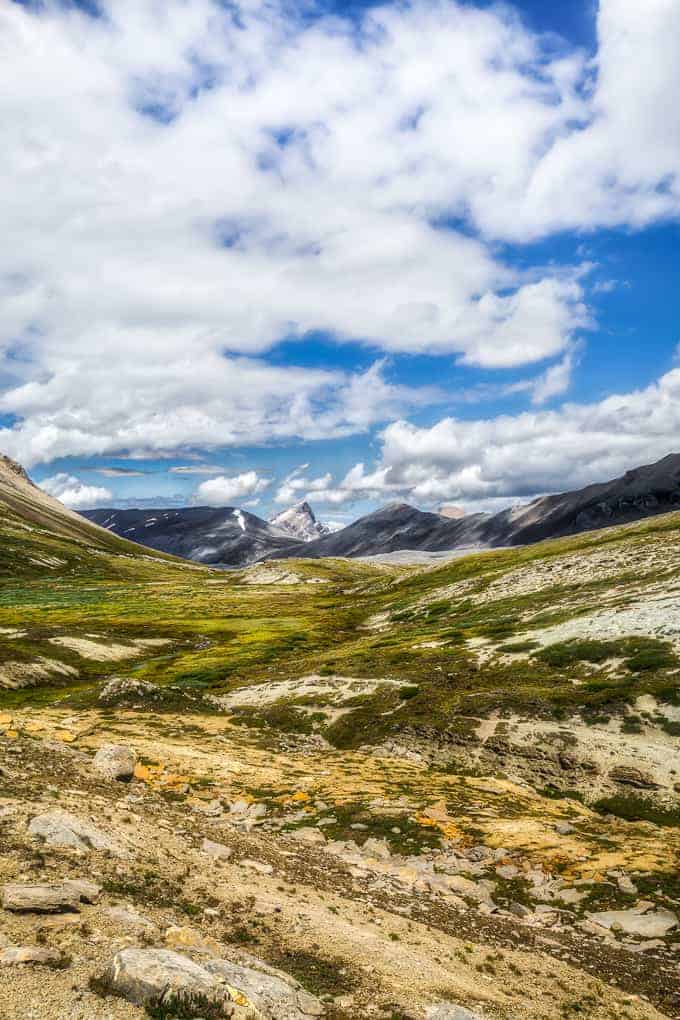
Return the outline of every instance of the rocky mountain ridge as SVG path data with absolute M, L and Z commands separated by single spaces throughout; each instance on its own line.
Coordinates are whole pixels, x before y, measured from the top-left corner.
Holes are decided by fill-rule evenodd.
M 85 512 L 84 516 L 110 531 L 142 545 L 201 563 L 220 566 L 241 567 L 258 560 L 271 557 L 280 552 L 294 556 L 304 545 L 303 540 L 293 538 L 285 531 L 244 510 L 234 507 L 215 508 L 198 506 L 173 509 L 146 510 L 130 509 L 99 509 Z
M 403 550 L 427 552 L 480 549 L 527 544 L 637 520 L 680 508 L 680 454 L 671 454 L 654 464 L 632 469 L 619 478 L 573 491 L 539 497 L 525 505 L 511 506 L 495 514 L 481 513 L 461 515 L 458 508 L 443 508 L 441 513 L 423 511 L 404 503 L 392 503 L 333 533 L 318 521 L 307 501 L 283 511 L 268 522 L 249 512 L 232 507 L 218 508 L 196 507 L 150 510 L 98 509 L 84 512 L 84 517 L 121 536 L 147 546 L 204 563 L 239 568 L 262 559 L 378 556 Z
M 440 514 L 423 512 L 407 504 L 393 504 L 361 518 L 341 531 L 308 544 L 298 555 L 312 558 L 330 556 L 373 556 L 400 550 L 436 551 L 462 549 L 479 549 L 528 544 L 629 522 L 677 509 L 680 505 L 680 454 L 671 454 L 656 463 L 633 469 L 620 478 L 564 493 L 539 497 L 526 505 L 513 506 L 492 515 L 481 513 L 452 518 Z
M 284 532 L 294 538 L 303 541 L 311 541 L 330 533 L 330 529 L 318 520 L 310 504 L 306 501 L 302 501 L 286 509 L 271 517 L 269 523 L 275 528 Z

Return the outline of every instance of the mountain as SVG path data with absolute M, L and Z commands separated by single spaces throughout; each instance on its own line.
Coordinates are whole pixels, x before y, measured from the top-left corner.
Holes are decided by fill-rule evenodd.
M 309 503 L 302 501 L 270 518 L 270 524 L 275 528 L 295 538 L 306 542 L 314 540 L 330 533 L 330 528 L 318 521 Z
M 485 514 L 470 515 L 460 520 L 450 520 L 436 513 L 425 512 L 404 503 L 391 504 L 363 517 L 341 530 L 309 543 L 294 554 L 299 557 L 351 557 L 377 555 L 402 550 L 439 551 L 481 543 L 480 532 L 488 518 Z M 279 559 L 285 553 L 274 556 Z
M 134 558 L 144 561 L 154 558 L 168 561 L 168 557 L 153 553 L 99 527 L 68 508 L 34 484 L 21 466 L 8 457 L 0 455 L 0 574 L 18 576 L 40 575 L 52 571 L 76 575 L 93 570 L 97 573 L 124 573 L 131 568 Z
M 297 555 L 297 550 L 304 545 L 280 529 L 252 514 L 237 508 L 186 507 L 175 509 L 143 510 L 139 509 L 98 509 L 84 512 L 84 516 L 118 535 L 155 549 L 206 564 L 234 567 L 240 567 L 280 552 L 290 555 Z
M 525 544 L 629 522 L 680 508 L 680 454 L 671 454 L 654 464 L 636 468 L 619 478 L 574 491 L 540 497 L 525 505 L 511 507 L 493 515 L 482 513 L 453 518 L 439 514 L 424 512 L 405 504 L 393 504 L 365 516 L 338 532 L 308 543 L 297 555 L 307 557 L 349 557 L 377 555 L 400 550 L 438 551 L 471 548 L 487 548 Z

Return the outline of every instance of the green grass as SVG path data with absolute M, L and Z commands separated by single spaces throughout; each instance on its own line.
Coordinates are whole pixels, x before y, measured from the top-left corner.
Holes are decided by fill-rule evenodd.
M 601 814 L 610 814 L 630 822 L 645 821 L 664 827 L 680 827 L 680 806 L 666 808 L 648 799 L 633 795 L 626 795 L 620 794 L 598 800 L 593 805 L 594 809 Z
M 626 584 L 646 580 L 638 570 L 606 578 L 595 576 L 566 584 L 558 580 L 537 590 L 502 588 L 506 575 L 539 564 L 546 567 L 563 554 L 648 549 L 678 538 L 680 514 L 653 518 L 639 524 L 526 547 L 472 555 L 423 571 L 336 560 L 291 562 L 290 567 L 302 576 L 323 577 L 327 583 L 287 588 L 243 585 L 239 575 L 138 554 L 138 548 L 104 535 L 102 548 L 43 529 L 28 533 L 8 511 L 0 519 L 6 582 L 0 582 L 0 627 L 19 629 L 22 636 L 0 641 L 0 672 L 47 658 L 74 671 L 73 676 L 36 677 L 34 687 L 0 693 L 0 706 L 39 705 L 58 700 L 79 708 L 94 704 L 99 686 L 111 675 L 133 676 L 167 688 L 167 707 L 178 708 L 184 691 L 188 711 L 212 711 L 202 695 L 226 693 L 240 687 L 315 673 L 396 680 L 402 683 L 353 700 L 350 712 L 330 725 L 314 706 L 283 702 L 263 710 L 243 709 L 237 715 L 244 724 L 306 734 L 316 730 L 340 748 L 378 741 L 392 733 L 428 733 L 460 744 L 475 740 L 473 719 L 494 711 L 560 719 L 579 713 L 587 722 L 620 715 L 644 693 L 678 704 L 677 659 L 669 643 L 645 637 L 608 641 L 578 640 L 542 647 L 526 632 L 593 612 L 616 583 L 624 603 Z M 123 662 L 89 660 L 50 641 L 53 637 L 93 635 L 103 644 L 124 644 L 151 637 L 169 642 Z M 65 561 L 57 570 L 25 564 L 50 550 Z M 365 630 L 364 623 L 375 613 L 387 614 L 385 630 Z M 480 665 L 473 643 L 482 639 L 491 651 Z M 493 582 L 501 595 L 488 603 L 482 596 Z M 468 589 L 456 596 L 455 586 L 464 582 Z M 12 556 L 18 568 L 10 577 Z

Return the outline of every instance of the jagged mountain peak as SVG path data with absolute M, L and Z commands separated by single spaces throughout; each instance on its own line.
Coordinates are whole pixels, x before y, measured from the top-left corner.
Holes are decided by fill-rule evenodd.
M 328 534 L 329 530 L 327 526 L 318 521 L 312 507 L 307 501 L 303 500 L 273 516 L 269 523 L 280 531 L 295 538 L 306 542 L 315 540 Z

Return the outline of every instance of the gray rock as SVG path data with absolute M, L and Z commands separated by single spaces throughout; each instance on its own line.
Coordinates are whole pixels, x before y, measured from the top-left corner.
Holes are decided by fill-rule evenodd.
M 106 706 L 125 705 L 140 701 L 159 701 L 162 696 L 161 690 L 155 685 L 148 682 L 127 678 L 115 677 L 106 683 L 100 692 L 98 699 L 99 704 Z
M 290 837 L 300 842 L 312 845 L 316 844 L 319 845 L 326 843 L 326 838 L 322 831 L 312 826 L 304 826 L 289 833 Z
M 59 952 L 46 948 L 34 946 L 26 947 L 9 947 L 0 953 L 0 967 L 5 967 L 23 964 L 33 964 L 57 967 L 63 964 L 63 958 Z
M 108 851 L 119 857 L 122 853 L 120 846 L 110 837 L 90 823 L 73 815 L 66 811 L 58 809 L 33 817 L 27 829 L 31 835 L 43 839 L 48 845 L 63 848 L 72 848 L 85 851 L 93 850 Z
M 12 883 L 5 885 L 2 890 L 2 908 L 14 912 L 47 912 L 78 911 L 80 907 L 81 896 L 78 890 L 67 883 L 57 883 L 29 884 Z
M 645 939 L 663 938 L 667 933 L 678 926 L 678 916 L 671 911 L 662 909 L 649 913 L 642 913 L 637 909 L 617 910 L 588 914 L 591 921 L 605 929 L 618 930 L 630 935 L 635 935 Z
M 495 871 L 498 876 L 503 879 L 510 880 L 516 878 L 520 873 L 518 866 L 511 865 L 501 865 L 496 867 Z
M 264 1020 L 306 1020 L 310 1017 L 324 1016 L 324 1008 L 319 1000 L 307 992 L 290 976 L 267 965 L 248 954 L 243 954 L 239 963 L 223 960 L 210 960 L 205 965 L 209 972 L 220 976 L 232 987 L 242 993 L 259 1012 Z
M 217 860 L 228 860 L 231 856 L 233 852 L 232 848 L 205 838 L 201 846 L 201 851 L 205 854 Z
M 572 834 L 575 830 L 574 826 L 568 822 L 560 822 L 555 825 L 555 832 L 560 835 L 567 835 Z
M 131 749 L 123 745 L 110 744 L 102 746 L 97 752 L 92 763 L 93 769 L 104 777 L 111 780 L 128 781 L 133 777 L 136 763 L 136 755 Z
M 426 1013 L 427 1020 L 485 1020 L 481 1013 L 474 1012 L 455 1004 L 447 1002 L 443 1002 L 429 1008 Z
M 102 983 L 110 992 L 138 1006 L 167 1003 L 174 1001 L 188 1003 L 194 995 L 203 996 L 227 1018 L 233 1015 L 233 1001 L 221 978 L 188 958 L 170 950 L 127 948 L 116 954 L 103 976 Z
M 83 903 L 94 904 L 98 899 L 101 893 L 101 886 L 89 880 L 83 879 L 65 879 L 62 884 L 66 889 L 75 893 Z
M 121 927 L 133 930 L 138 929 L 151 929 L 156 927 L 152 921 L 140 914 L 135 910 L 131 908 L 121 907 L 112 907 L 105 911 L 106 915 L 115 923 L 120 925 Z
M 362 853 L 366 856 L 380 860 L 388 860 L 392 857 L 389 845 L 385 840 L 378 839 L 370 836 L 364 843 L 362 847 Z

